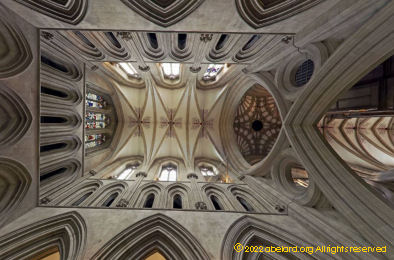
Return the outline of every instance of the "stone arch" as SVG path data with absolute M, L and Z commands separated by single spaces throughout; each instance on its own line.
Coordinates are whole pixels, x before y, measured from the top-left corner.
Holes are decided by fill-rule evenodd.
M 0 226 L 6 221 L 10 211 L 17 207 L 21 202 L 26 194 L 31 184 L 32 180 L 30 175 L 26 168 L 21 164 L 17 162 L 10 159 L 4 158 L 0 158 Z
M 126 190 L 128 186 L 126 182 L 122 182 L 116 181 L 117 182 L 110 183 L 102 187 L 97 193 L 101 195 L 94 198 L 92 196 L 92 199 L 88 199 L 87 202 L 90 206 L 95 206 L 100 207 L 104 201 L 105 202 L 111 195 L 116 194 L 118 194 L 117 197 L 111 206 L 115 206 L 117 201 L 119 201 Z
M 165 215 L 157 214 L 146 218 L 134 224 L 117 235 L 99 250 L 91 259 L 126 259 L 143 260 L 154 251 L 158 251 L 167 259 L 177 260 L 192 259 L 210 259 L 208 255 L 197 240 L 183 227 L 178 223 Z
M 163 190 L 163 186 L 162 185 L 158 183 L 151 182 L 145 184 L 138 188 L 138 189 L 135 194 L 138 194 L 134 200 L 131 204 L 133 207 L 138 208 L 142 208 L 144 204 L 146 199 L 150 194 L 154 194 L 155 198 L 154 201 L 153 208 L 157 208 L 161 206 L 161 195 Z
M 294 152 L 290 148 L 285 150 L 284 150 L 279 154 L 275 160 L 272 165 L 271 172 L 271 176 L 277 188 L 281 190 L 288 198 L 296 202 L 301 205 L 306 206 L 312 207 L 316 206 L 321 207 L 328 207 L 329 204 L 326 198 L 321 192 L 314 182 L 313 178 L 309 178 L 309 184 L 307 188 L 300 188 L 295 185 L 292 180 L 291 175 L 291 167 L 298 164 L 299 161 Z
M 169 185 L 165 188 L 164 205 L 165 208 L 173 208 L 173 202 L 174 196 L 179 195 L 181 196 L 182 202 L 182 208 L 185 209 L 191 208 L 190 201 L 190 195 L 191 189 L 187 186 L 185 184 L 179 183 L 174 183 L 170 185 Z
M 13 76 L 25 70 L 31 63 L 33 58 L 31 50 L 29 45 L 23 34 L 18 27 L 7 22 L 9 15 L 6 11 L 2 6 L 0 9 L 0 45 L 3 47 L 1 52 L 6 51 L 6 53 L 0 55 L 0 78 L 5 78 Z
M 249 204 L 253 207 L 254 211 L 258 212 L 259 211 L 265 212 L 269 212 L 272 207 L 272 206 L 262 200 L 259 195 L 255 193 L 245 186 L 237 185 L 232 185 L 228 187 L 228 189 L 234 196 L 235 197 L 239 197 L 245 200 Z
M 301 247 L 311 247 L 313 246 L 296 235 L 288 232 L 279 227 L 272 224 L 256 218 L 248 216 L 244 216 L 235 221 L 229 228 L 226 233 L 222 243 L 221 255 L 221 259 L 231 260 L 252 259 L 260 259 L 265 253 L 247 253 L 243 250 L 239 252 L 234 251 L 234 246 L 238 243 L 244 246 L 255 246 L 294 247 L 296 246 Z M 319 252 L 310 255 L 307 253 L 287 253 L 283 254 L 274 252 L 276 253 L 266 254 L 273 259 L 322 259 L 329 258 L 329 256 Z
M 0 83 L 0 116 L 1 120 L 0 125 L 0 147 L 6 147 L 7 145 L 14 144 L 19 141 L 30 127 L 32 120 L 32 116 L 29 110 L 21 98 L 12 90 L 8 88 L 4 85 Z
M 394 18 L 392 14 L 394 3 L 390 2 L 376 13 L 343 43 L 337 49 L 305 87 L 304 91 L 296 100 L 286 118 L 284 125 L 286 133 L 293 148 L 298 154 L 303 165 L 321 190 L 339 212 L 346 212 L 346 217 L 349 223 L 364 223 L 360 225 L 354 225 L 355 229 L 361 233 L 368 242 L 375 244 L 382 244 L 393 245 L 394 235 L 391 229 L 393 225 L 392 210 L 384 200 L 373 193 L 371 188 L 367 185 L 344 163 L 323 138 L 316 125 L 329 108 L 338 98 L 342 93 L 350 88 L 373 68 L 394 54 L 394 47 L 392 43 L 394 39 L 393 29 Z
M 84 248 L 86 241 L 86 225 L 84 220 L 81 215 L 74 211 L 72 211 L 42 220 L 38 222 L 34 223 L 12 232 L 0 238 L 0 255 L 5 259 L 29 259 L 42 252 L 54 247 L 58 248 L 61 255 L 61 259 L 83 259 Z
M 40 166 L 40 188 L 41 196 L 45 196 L 52 193 L 57 191 L 61 188 L 64 187 L 72 182 L 78 177 L 82 167 L 81 163 L 77 160 L 73 159 L 66 159 L 59 162 L 52 163 L 44 167 Z M 41 178 L 46 175 L 48 175 L 51 177 Z
M 67 205 L 72 203 L 82 196 L 91 192 L 93 193 L 98 190 L 102 185 L 102 182 L 97 180 L 91 180 L 93 181 L 89 181 L 83 182 L 70 189 L 70 188 L 67 187 L 63 188 L 64 192 L 62 192 L 60 196 L 56 197 L 50 204 L 57 205 Z
M 59 2 L 48 1 L 28 0 L 18 0 L 16 1 L 36 11 L 53 18 L 66 23 L 74 25 L 80 23 L 83 19 L 87 11 L 88 4 L 88 0 L 70 0 L 63 3 Z
M 234 207 L 231 202 L 226 195 L 226 192 L 220 186 L 213 184 L 207 184 L 202 187 L 203 192 L 205 193 L 207 197 L 209 202 L 208 205 L 211 205 L 211 209 L 215 210 L 211 200 L 211 196 L 215 196 L 219 201 L 223 209 L 221 210 L 225 210 L 230 211 L 235 209 L 238 207 Z

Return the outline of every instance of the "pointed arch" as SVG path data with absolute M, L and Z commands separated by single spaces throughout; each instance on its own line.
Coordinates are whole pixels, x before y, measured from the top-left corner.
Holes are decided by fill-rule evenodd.
M 245 216 L 235 221 L 229 228 L 227 231 L 222 244 L 221 255 L 221 259 L 232 260 L 239 259 L 260 259 L 259 257 L 264 256 L 264 253 L 245 253 L 244 250 L 237 252 L 234 249 L 234 245 L 238 243 L 244 246 L 256 245 L 260 246 L 289 247 L 301 246 L 306 247 L 311 247 L 314 246 L 299 237 L 286 231 L 281 228 L 276 226 L 271 223 L 266 222 L 253 217 Z M 320 252 L 315 252 L 315 254 L 311 254 L 298 252 L 294 253 L 275 253 L 269 253 L 270 259 L 321 259 L 330 258 L 329 256 Z M 251 254 L 257 254 L 252 257 L 254 258 L 249 258 Z
M 177 260 L 192 259 L 198 260 L 201 259 L 209 259 L 208 255 L 196 239 L 187 230 L 174 220 L 162 214 L 157 214 L 146 218 L 136 223 L 123 231 L 116 236 L 105 245 L 94 255 L 92 259 L 127 259 L 142 260 L 149 256 L 152 252 L 157 251 L 167 259 Z
M 0 254 L 3 259 L 28 259 L 42 252 L 55 247 L 58 248 L 61 255 L 61 259 L 74 259 L 76 260 L 83 259 L 83 253 L 86 240 L 86 225 L 84 220 L 81 215 L 74 211 L 72 211 L 39 221 L 12 232 L 0 238 Z
M 0 158 L 0 226 L 4 223 L 9 215 L 9 212 L 19 205 L 23 199 L 27 192 L 30 186 L 32 180 L 30 175 L 26 168 L 18 162 L 8 159 L 4 158 Z

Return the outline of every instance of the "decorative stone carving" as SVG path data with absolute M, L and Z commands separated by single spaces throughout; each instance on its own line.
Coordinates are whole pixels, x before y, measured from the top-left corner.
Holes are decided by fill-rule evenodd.
M 128 201 L 124 200 L 126 199 L 122 199 L 117 203 L 116 207 L 119 207 L 124 208 L 128 207 L 128 203 L 129 205 Z
M 54 36 L 52 33 L 45 31 L 41 31 L 41 35 L 44 39 L 49 41 L 52 40 L 53 40 Z
M 195 179 L 198 179 L 198 177 L 195 173 L 191 173 L 187 175 L 188 180 L 189 179 L 193 179 L 191 178 Z
M 45 205 L 51 202 L 51 200 L 47 197 L 45 197 L 40 200 L 40 204 Z
M 94 176 L 98 173 L 96 171 L 92 170 L 90 170 L 89 173 L 91 176 Z
M 133 38 L 131 33 L 129 32 L 117 32 L 117 36 L 119 36 L 126 41 L 132 40 Z
M 18 2 L 36 11 L 66 23 L 75 25 L 79 23 L 84 17 L 86 13 L 88 4 L 88 0 L 78 0 L 56 1 L 29 0 L 15 0 Z
M 144 0 L 122 0 L 122 2 L 139 14 L 145 18 L 161 26 L 166 27 L 174 24 L 178 22 L 190 14 L 204 2 L 204 0 Z
M 196 67 L 198 68 L 192 67 L 189 68 L 190 72 L 195 73 L 197 73 L 201 71 L 201 67 Z
M 206 204 L 207 203 L 203 202 L 199 201 L 201 202 L 196 202 L 195 204 L 195 208 L 198 210 L 206 210 L 208 209 Z
M 99 67 L 97 65 L 93 65 L 90 69 L 93 71 L 96 71 Z
M 10 24 L 6 19 L 8 15 L 4 10 L 4 8 L 0 8 L 0 72 L 0 79 L 16 75 L 26 69 L 32 60 L 32 54 L 28 43 L 21 31 L 18 27 Z
M 212 40 L 213 36 L 213 34 L 202 34 L 201 33 L 200 38 L 201 41 L 206 43 L 207 42 Z
M 145 172 L 138 172 L 136 175 L 136 177 L 140 177 L 140 176 L 144 178 L 148 176 L 147 175 Z
M 276 205 L 275 207 L 275 211 L 276 210 L 281 213 L 285 211 L 285 206 L 283 205 Z
M 32 116 L 28 109 L 24 103 L 15 92 L 0 83 L 0 119 L 1 117 L 0 126 L 0 147 L 3 148 L 7 146 L 5 145 L 13 144 L 19 141 L 29 128 L 32 120 Z
M 267 0 L 236 0 L 236 4 L 238 11 L 240 15 L 248 24 L 254 28 L 260 28 L 272 24 L 290 17 L 295 15 L 312 7 L 323 0 L 281 0 L 277 1 Z
M 147 66 L 139 66 L 139 69 L 144 72 L 146 72 L 150 71 L 150 67 L 146 65 Z

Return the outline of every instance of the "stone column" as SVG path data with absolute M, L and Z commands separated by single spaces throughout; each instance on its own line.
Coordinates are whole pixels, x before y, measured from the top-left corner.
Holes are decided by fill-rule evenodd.
M 140 186 L 142 181 L 148 175 L 144 172 L 138 172 L 136 175 L 137 178 L 133 186 L 132 186 L 128 195 L 126 194 L 123 199 L 120 200 L 117 206 L 119 205 L 119 207 L 131 207 L 133 204 L 133 199 L 135 199 L 134 196 L 136 192 Z
M 191 184 L 192 195 L 191 196 L 191 204 L 193 205 L 193 209 L 203 210 L 207 210 L 207 206 L 204 200 L 199 187 L 197 183 L 198 177 L 195 173 L 191 173 L 187 175 L 187 178 L 190 180 Z

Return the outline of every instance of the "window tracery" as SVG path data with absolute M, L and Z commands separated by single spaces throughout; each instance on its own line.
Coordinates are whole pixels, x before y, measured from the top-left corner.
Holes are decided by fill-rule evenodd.
M 124 71 L 127 75 L 128 76 L 130 77 L 139 79 L 140 78 L 140 74 L 138 72 L 131 63 L 123 62 L 119 63 L 118 62 L 118 67 Z
M 177 166 L 173 164 L 167 164 L 161 168 L 160 176 L 159 177 L 159 181 L 176 181 L 177 179 Z
M 93 152 L 102 149 L 106 148 L 110 143 L 116 124 L 116 117 L 112 102 L 110 97 L 99 93 L 95 90 L 91 89 L 88 84 L 85 99 L 86 108 L 85 117 L 85 149 L 87 153 Z
M 207 81 L 214 80 L 215 80 L 220 73 L 224 70 L 225 65 L 223 64 L 209 64 L 209 65 L 205 73 L 204 72 L 203 80 Z
M 132 165 L 126 166 L 125 170 L 120 174 L 117 177 L 118 180 L 126 180 L 130 178 L 135 172 L 136 170 L 140 165 L 141 164 L 137 163 Z
M 179 78 L 180 72 L 180 63 L 162 63 L 161 65 L 163 72 L 164 76 L 172 80 Z

